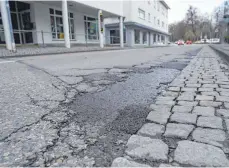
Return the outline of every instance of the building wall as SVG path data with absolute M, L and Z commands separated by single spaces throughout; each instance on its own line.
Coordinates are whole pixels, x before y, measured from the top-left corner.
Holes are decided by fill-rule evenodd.
M 167 34 L 168 33 L 168 10 L 160 1 L 156 0 L 148 0 L 144 1 L 138 0 L 127 0 L 123 1 L 123 13 L 125 18 L 124 22 L 135 22 L 154 29 L 159 30 Z M 127 45 L 131 46 L 138 45 L 152 45 L 159 42 L 160 43 L 161 41 L 157 39 L 157 41 L 153 40 L 153 35 L 153 34 L 157 33 L 157 38 L 159 34 L 164 34 L 162 33 L 153 32 L 151 31 L 149 36 L 149 31 L 142 28 L 133 27 L 131 28 L 128 27 L 126 32 L 127 40 Z M 140 44 L 135 44 L 134 37 L 134 29 L 139 29 L 140 31 Z M 119 22 L 118 18 L 109 18 L 105 19 L 105 24 L 117 23 Z M 143 44 L 142 35 L 143 37 L 143 32 L 147 32 L 147 44 Z M 139 8 L 145 12 L 145 17 L 144 19 L 139 17 L 139 11 L 138 13 Z M 165 43 L 168 41 L 166 37 L 164 41 Z M 158 19 L 160 22 L 159 26 L 158 24 Z M 162 26 L 162 22 L 164 22 L 164 26 Z M 150 18 L 149 19 L 148 14 L 150 14 Z M 163 36 L 167 37 L 167 35 Z
M 125 21 L 133 21 L 153 28 L 158 29 L 167 33 L 168 33 L 168 9 L 165 9 L 167 8 L 163 6 L 161 2 L 156 0 L 138 1 L 133 1 L 129 0 L 124 3 L 123 2 L 124 8 L 124 9 L 128 9 L 131 11 L 130 14 L 125 10 L 124 14 L 127 14 L 126 17 Z M 140 18 L 139 16 L 138 9 L 145 11 L 145 19 Z M 158 25 L 158 18 L 160 21 L 160 25 Z M 162 27 L 162 20 L 164 23 L 164 27 Z M 150 14 L 150 19 L 148 18 L 148 14 Z M 164 14 L 162 14 L 162 12 L 164 9 Z M 156 19 L 154 22 L 154 17 L 156 17 Z M 132 7 L 131 8 L 131 9 L 128 8 Z M 158 10 L 159 7 L 159 12 Z
M 49 8 L 57 9 L 58 10 L 62 10 L 61 7 L 62 6 L 55 6 L 47 4 L 36 2 L 33 3 L 33 8 L 34 12 L 32 12 L 34 16 L 35 26 L 37 33 L 37 37 L 33 39 L 36 39 L 37 40 L 33 42 L 35 43 L 42 44 L 42 36 L 41 31 L 45 32 L 44 33 L 44 43 L 46 44 L 59 43 L 63 43 L 64 41 L 64 39 L 54 40 L 52 39 L 51 28 L 50 16 L 49 12 Z M 73 13 L 74 15 L 74 30 L 76 37 L 76 39 L 75 40 L 71 40 L 71 43 L 86 43 L 85 38 L 84 18 L 85 15 L 97 18 L 97 15 L 95 16 L 85 14 L 81 13 L 75 12 L 76 10 L 69 9 L 68 11 Z M 90 43 L 98 43 L 98 41 L 87 41 Z

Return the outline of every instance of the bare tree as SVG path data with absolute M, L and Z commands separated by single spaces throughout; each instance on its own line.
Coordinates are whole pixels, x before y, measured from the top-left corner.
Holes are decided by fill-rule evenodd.
M 169 25 L 169 31 L 171 34 L 171 41 L 176 41 L 180 39 L 184 39 L 184 37 L 186 29 L 186 25 L 184 21 L 182 20 L 183 21 L 176 22 Z
M 197 8 L 190 5 L 188 11 L 187 9 L 186 17 L 185 21 L 186 19 L 186 24 L 189 26 L 191 26 L 191 29 L 193 33 L 195 36 L 196 38 L 197 34 L 197 28 L 199 21 L 198 13 L 198 9 Z

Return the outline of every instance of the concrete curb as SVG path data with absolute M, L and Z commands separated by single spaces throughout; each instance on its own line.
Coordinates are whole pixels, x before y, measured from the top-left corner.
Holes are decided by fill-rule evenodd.
M 227 53 L 221 49 L 220 48 L 216 48 L 216 46 L 210 45 L 208 46 L 214 50 L 214 51 L 218 53 L 220 57 L 222 57 L 228 64 L 229 62 L 229 52 Z
M 146 46 L 148 47 L 134 47 L 118 48 L 98 49 L 85 50 L 73 51 L 68 51 L 56 52 L 42 53 L 26 54 L 22 55 L 18 54 L 20 55 L 6 56 L 0 56 L 0 59 L 15 58 L 28 57 L 37 56 L 41 56 L 41 55 L 45 56 L 45 55 L 47 56 L 52 55 L 67 54 L 76 53 L 91 52 L 108 51 L 120 50 L 124 50 L 139 49 L 155 48 L 170 47 L 172 46 L 154 46 L 150 47 Z

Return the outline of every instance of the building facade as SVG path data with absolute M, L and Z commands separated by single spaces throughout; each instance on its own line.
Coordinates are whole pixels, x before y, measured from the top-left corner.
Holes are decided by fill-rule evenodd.
M 6 44 L 7 48 L 11 50 L 13 43 L 18 44 L 60 45 L 64 45 L 69 48 L 70 45 L 86 43 L 91 44 L 99 44 L 103 48 L 104 35 L 103 31 L 104 27 L 101 23 L 103 18 L 119 18 L 122 27 L 122 25 L 123 9 L 123 5 L 121 1 L 83 1 L 79 0 L 69 1 L 65 0 L 59 1 L 9 1 L 5 0 L 0 2 L 1 7 L 0 24 L 0 44 Z M 103 17 L 99 18 L 101 14 Z M 7 46 L 11 45 L 11 47 Z
M 151 46 L 157 44 L 167 44 L 169 38 L 168 27 L 168 13 L 169 7 L 164 0 L 157 0 L 137 1 L 127 0 L 123 2 L 123 14 L 125 18 L 124 21 L 124 43 L 128 46 L 144 45 Z M 118 26 L 118 20 L 115 18 L 109 18 L 105 20 L 106 33 L 106 37 L 111 37 L 106 39 L 106 44 L 114 44 L 119 43 L 119 39 L 115 38 L 119 35 Z

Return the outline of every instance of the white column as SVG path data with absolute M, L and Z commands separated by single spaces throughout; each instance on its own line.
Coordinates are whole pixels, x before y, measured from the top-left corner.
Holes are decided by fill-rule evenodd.
M 16 50 L 15 45 L 13 33 L 11 18 L 9 5 L 8 0 L 4 0 L 0 1 L 1 8 L 1 12 L 3 25 L 5 38 L 6 44 L 6 48 L 9 50 L 14 51 Z
M 107 37 L 106 32 L 105 24 L 103 24 L 103 33 L 104 43 L 106 46 L 107 42 L 107 40 L 106 37 L 107 39 L 106 35 Z
M 104 48 L 104 41 L 103 32 L 101 30 L 102 26 L 101 28 L 101 20 L 100 15 L 102 15 L 102 10 L 99 10 L 98 13 L 98 23 L 99 33 L 100 47 L 103 48 Z
M 126 44 L 131 47 L 134 46 L 135 40 L 135 38 L 134 35 L 135 37 L 134 33 L 134 29 L 133 29 L 126 27 Z
M 119 17 L 119 21 L 120 35 L 120 47 L 123 48 L 124 47 L 124 43 L 123 30 L 123 17 Z
M 64 32 L 65 46 L 66 48 L 70 48 L 70 43 L 69 32 L 69 28 L 68 15 L 68 11 L 67 0 L 62 0 L 62 12 L 63 22 Z
M 150 39 L 151 41 L 150 36 L 150 32 L 147 32 L 147 45 L 150 46 Z
M 154 35 L 151 31 L 150 36 L 150 46 L 152 46 L 154 42 L 154 36 L 153 38 Z

